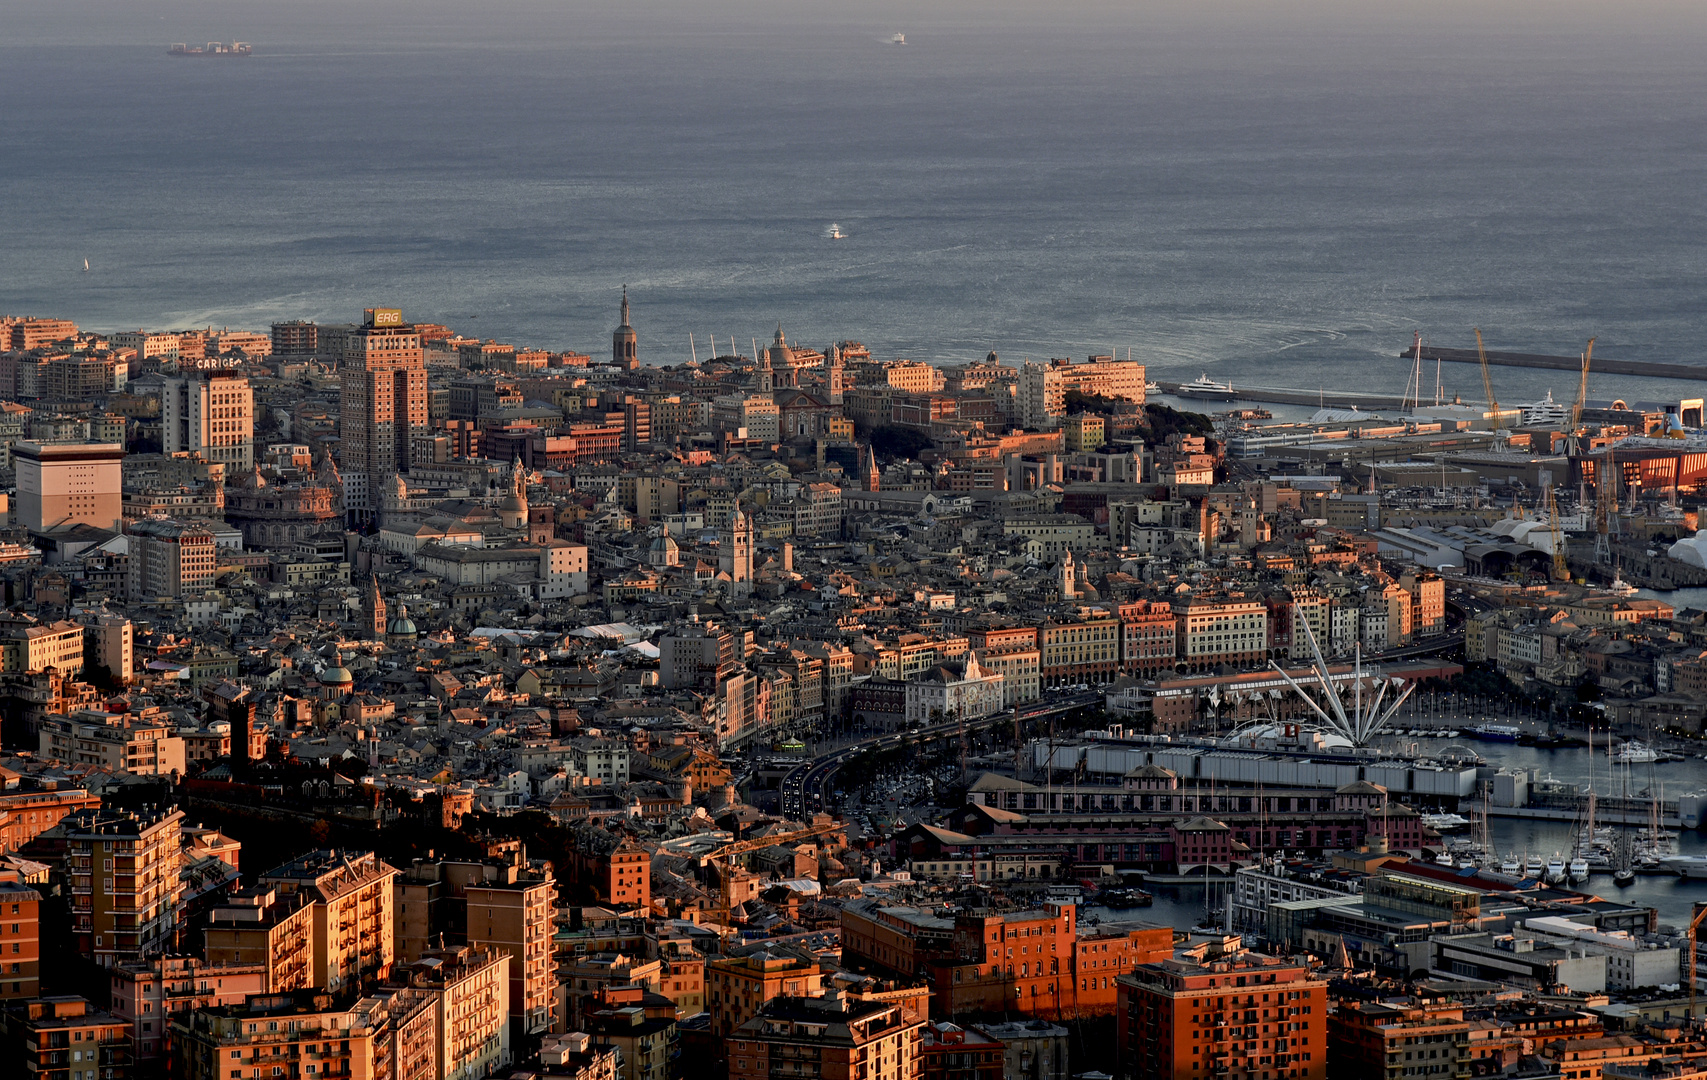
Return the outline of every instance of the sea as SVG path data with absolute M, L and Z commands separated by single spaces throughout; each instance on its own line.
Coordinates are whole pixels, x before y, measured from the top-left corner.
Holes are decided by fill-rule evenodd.
M 0 313 L 69 317 L 92 329 L 265 326 L 276 319 L 348 322 L 373 305 L 511 344 L 603 353 L 626 284 L 644 363 L 669 364 L 766 343 L 779 327 L 796 343 L 862 340 L 876 356 L 947 362 L 1131 353 L 1160 378 L 1212 377 L 1255 385 L 1400 393 L 1413 331 L 1440 346 L 1468 346 L 1478 325 L 1492 347 L 1576 355 L 1593 335 L 1598 357 L 1702 364 L 1703 271 L 1707 269 L 1707 7 L 1698 4 L 1234 2 L 883 3 L 452 0 L 12 0 L 0 9 Z M 1575 393 L 1570 373 L 1495 369 L 1502 403 Z M 1591 397 L 1657 400 L 1702 393 L 1696 383 L 1593 375 Z M 248 58 L 170 57 L 169 44 L 251 42 Z M 1446 395 L 1481 396 L 1476 368 L 1445 365 Z

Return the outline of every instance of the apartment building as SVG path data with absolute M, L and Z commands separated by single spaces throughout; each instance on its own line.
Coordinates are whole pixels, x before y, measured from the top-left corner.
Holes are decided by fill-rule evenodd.
M 116 1016 L 93 1007 L 88 1000 L 77 995 L 45 997 L 9 1005 L 0 1015 L 0 1060 L 6 1063 L 9 1075 L 55 1080 L 124 1080 L 132 1074 L 129 1026 Z
M 909 394 L 934 393 L 944 388 L 946 378 L 942 370 L 928 363 L 917 361 L 896 360 L 866 367 L 862 373 L 863 377 L 873 383 Z
M 254 394 L 247 378 L 231 372 L 209 372 L 187 377 L 165 379 L 162 385 L 161 402 L 162 451 L 166 454 L 195 453 L 207 461 L 223 463 L 230 478 L 254 468 Z
M 1173 602 L 1172 606 L 1177 628 L 1177 658 L 1197 671 L 1221 665 L 1257 665 L 1266 662 L 1268 651 L 1267 607 L 1261 600 L 1236 597 L 1196 597 Z
M 135 812 L 114 809 L 80 810 L 65 819 L 66 847 L 64 874 L 71 907 L 71 933 L 78 952 L 105 968 L 165 951 L 178 927 L 183 887 L 180 876 L 182 812 L 173 807 Z
M 726 1041 L 729 1080 L 762 1080 L 782 1076 L 858 1077 L 864 1080 L 918 1080 L 922 1020 L 908 1020 L 899 1006 L 849 998 L 838 992 L 824 997 L 783 997 L 772 1002 L 758 1015 L 743 1023 Z
M 1206 940 L 1176 953 L 1174 958 L 1140 966 L 1118 980 L 1117 1041 L 1122 1080 L 1146 1080 L 1153 1077 L 1223 1077 L 1229 1080 L 1294 1080 L 1327 1080 L 1328 1060 L 1326 979 L 1316 978 L 1304 964 L 1243 951 L 1238 936 Z
M 98 808 L 101 804 L 100 797 L 80 788 L 66 789 L 0 792 L 0 854 L 15 851 L 42 833 L 55 826 L 68 815 L 80 810 Z
M 25 882 L 17 871 L 0 869 L 0 1003 L 37 997 L 40 992 L 40 916 L 41 894 Z
M 1143 600 L 1119 605 L 1115 611 L 1120 624 L 1119 664 L 1121 672 L 1131 674 L 1148 674 L 1172 669 L 1175 663 L 1178 644 L 1176 620 L 1171 607 L 1164 602 Z
M 127 581 L 127 595 L 134 600 L 198 595 L 212 587 L 215 577 L 216 557 L 214 534 L 208 526 L 198 522 L 167 519 L 147 519 L 130 524 L 131 545 Z
M 784 996 L 811 997 L 821 993 L 823 973 L 818 964 L 799 958 L 766 952 L 749 956 L 720 958 L 707 961 L 705 968 L 705 1006 L 711 1017 L 711 1030 L 714 1035 L 725 1038 L 759 1013 L 765 1004 Z
M 472 883 L 466 890 L 466 939 L 472 947 L 506 953 L 510 957 L 508 997 L 516 1036 L 539 1034 L 554 1027 L 556 1003 L 556 977 L 552 953 L 555 882 L 547 880 L 521 880 L 513 882 Z
M 84 668 L 84 628 L 79 624 L 68 620 L 45 624 L 22 620 L 28 618 L 13 616 L 0 620 L 0 672 L 39 672 L 51 668 L 65 676 L 75 676 Z
M 431 1001 L 434 1018 L 434 1078 L 483 1077 L 512 1063 L 509 952 L 464 947 L 428 950 L 417 962 L 397 971 L 394 983 L 402 988 L 401 998 Z
M 1046 364 L 1026 362 L 1020 369 L 1016 393 L 1021 422 L 1025 428 L 1041 429 L 1055 427 L 1067 413 L 1066 395 L 1070 392 L 1127 401 L 1142 406 L 1145 400 L 1145 365 L 1130 361 L 1116 361 L 1112 355 L 1091 356 L 1085 363 L 1077 364 L 1065 359 L 1052 359 Z
M 183 775 L 186 769 L 186 745 L 173 727 L 161 722 L 85 709 L 71 716 L 48 716 L 39 721 L 38 750 L 43 759 L 69 764 L 89 765 L 142 776 L 162 776 Z
M 112 1013 L 129 1024 L 132 1035 L 132 1061 L 145 1069 L 169 1056 L 171 1050 L 169 1024 L 196 1009 L 241 1003 L 250 995 L 266 993 L 266 970 L 260 965 L 233 966 L 210 965 L 192 956 L 161 956 L 119 964 L 111 970 L 110 997 Z
M 79 330 L 73 321 L 59 319 L 25 318 L 13 321 L 8 320 L 7 346 L 11 352 L 26 352 L 75 338 Z
M 315 1075 L 365 1080 L 375 1076 L 375 1032 L 358 1008 L 338 1009 L 331 994 L 317 989 L 285 994 L 250 995 L 242 1003 L 197 1009 L 183 1019 L 171 1021 L 172 1071 L 175 1080 L 229 1080 L 235 1072 L 240 1080 L 269 1080 L 275 1076 L 303 1080 Z
M 234 891 L 224 903 L 210 910 L 203 936 L 205 958 L 210 965 L 240 968 L 260 967 L 265 974 L 260 992 L 278 994 L 313 987 L 314 904 L 307 892 L 281 892 L 271 887 Z
M 394 960 L 393 882 L 399 873 L 370 852 L 313 851 L 261 875 L 256 885 L 275 888 L 281 893 L 301 893 L 311 901 L 311 986 L 334 991 L 385 978 Z
M 1104 609 L 1084 608 L 1073 619 L 1045 621 L 1038 629 L 1042 681 L 1045 686 L 1108 682 L 1114 679 L 1120 666 L 1121 624 L 1117 615 Z
M 1394 1005 L 1389 1003 L 1340 1001 L 1327 1017 L 1327 1048 L 1342 1074 L 1375 1080 L 1399 1080 L 1412 1076 L 1436 1076 L 1448 1080 L 1465 1075 L 1472 1069 L 1471 1024 L 1465 1020 L 1461 1006 Z
M 985 671 L 1002 677 L 1002 708 L 1010 708 L 1017 704 L 1037 700 L 1041 697 L 1041 651 L 1034 645 L 999 649 L 983 648 L 974 649 L 972 654 L 981 668 Z
M 129 685 L 134 676 L 134 626 L 126 616 L 104 610 L 88 611 L 82 616 L 86 642 L 95 664 L 104 669 L 108 676 L 121 684 Z

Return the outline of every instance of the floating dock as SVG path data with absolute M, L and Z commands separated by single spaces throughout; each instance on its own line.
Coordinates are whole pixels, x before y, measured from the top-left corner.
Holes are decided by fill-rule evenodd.
M 1707 378 L 1707 367 L 1673 364 L 1607 359 L 1597 356 L 1592 360 L 1591 371 L 1597 373 L 1659 378 L 1698 380 Z M 1559 356 L 1496 351 L 1489 350 L 1485 355 L 1489 365 L 1581 372 L 1581 356 Z M 1480 358 L 1476 350 L 1435 348 L 1424 345 L 1421 351 L 1423 360 L 1480 365 Z M 1418 351 L 1414 346 L 1399 353 L 1401 359 L 1414 360 Z

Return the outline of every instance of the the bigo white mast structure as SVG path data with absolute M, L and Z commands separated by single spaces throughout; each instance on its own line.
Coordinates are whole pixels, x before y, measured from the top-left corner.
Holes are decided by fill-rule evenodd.
M 1332 679 L 1309 622 L 1300 620 L 1306 633 L 1314 660 L 1315 681 L 1321 688 L 1331 713 L 1315 700 L 1299 682 L 1295 681 L 1277 664 L 1271 662 L 1271 666 L 1312 710 L 1327 731 L 1345 738 L 1355 747 L 1364 747 L 1381 732 L 1414 690 L 1416 684 L 1410 683 L 1383 709 L 1383 700 L 1391 687 L 1405 680 L 1383 680 L 1366 707 L 1364 701 L 1364 677 L 1360 645 L 1356 648 L 1352 700 L 1346 701 Z

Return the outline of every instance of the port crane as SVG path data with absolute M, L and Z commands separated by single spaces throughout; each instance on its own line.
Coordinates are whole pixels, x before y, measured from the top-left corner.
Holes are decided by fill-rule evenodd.
M 721 925 L 730 926 L 731 884 L 735 857 L 746 853 L 814 838 L 845 829 L 845 823 L 832 821 L 814 825 L 807 828 L 748 840 L 731 842 L 698 856 L 697 863 L 702 869 L 715 860 L 728 860 L 720 872 L 721 886 Z
M 1697 901 L 1692 904 L 1692 916 L 1687 929 L 1688 956 L 1685 966 L 1688 981 L 1689 1001 L 1688 1022 L 1693 1025 L 1697 1022 L 1696 1011 L 1697 987 L 1697 944 L 1699 927 L 1707 913 L 1707 903 Z
M 1592 352 L 1596 339 L 1590 337 L 1582 357 L 1578 391 L 1571 410 L 1569 432 L 1573 439 L 1580 437 L 1581 419 L 1585 406 Z
M 1491 428 L 1497 430 L 1503 427 L 1503 423 L 1498 405 L 1492 388 L 1490 370 L 1485 351 L 1482 335 L 1479 328 L 1474 328 L 1483 383 L 1489 411 Z

